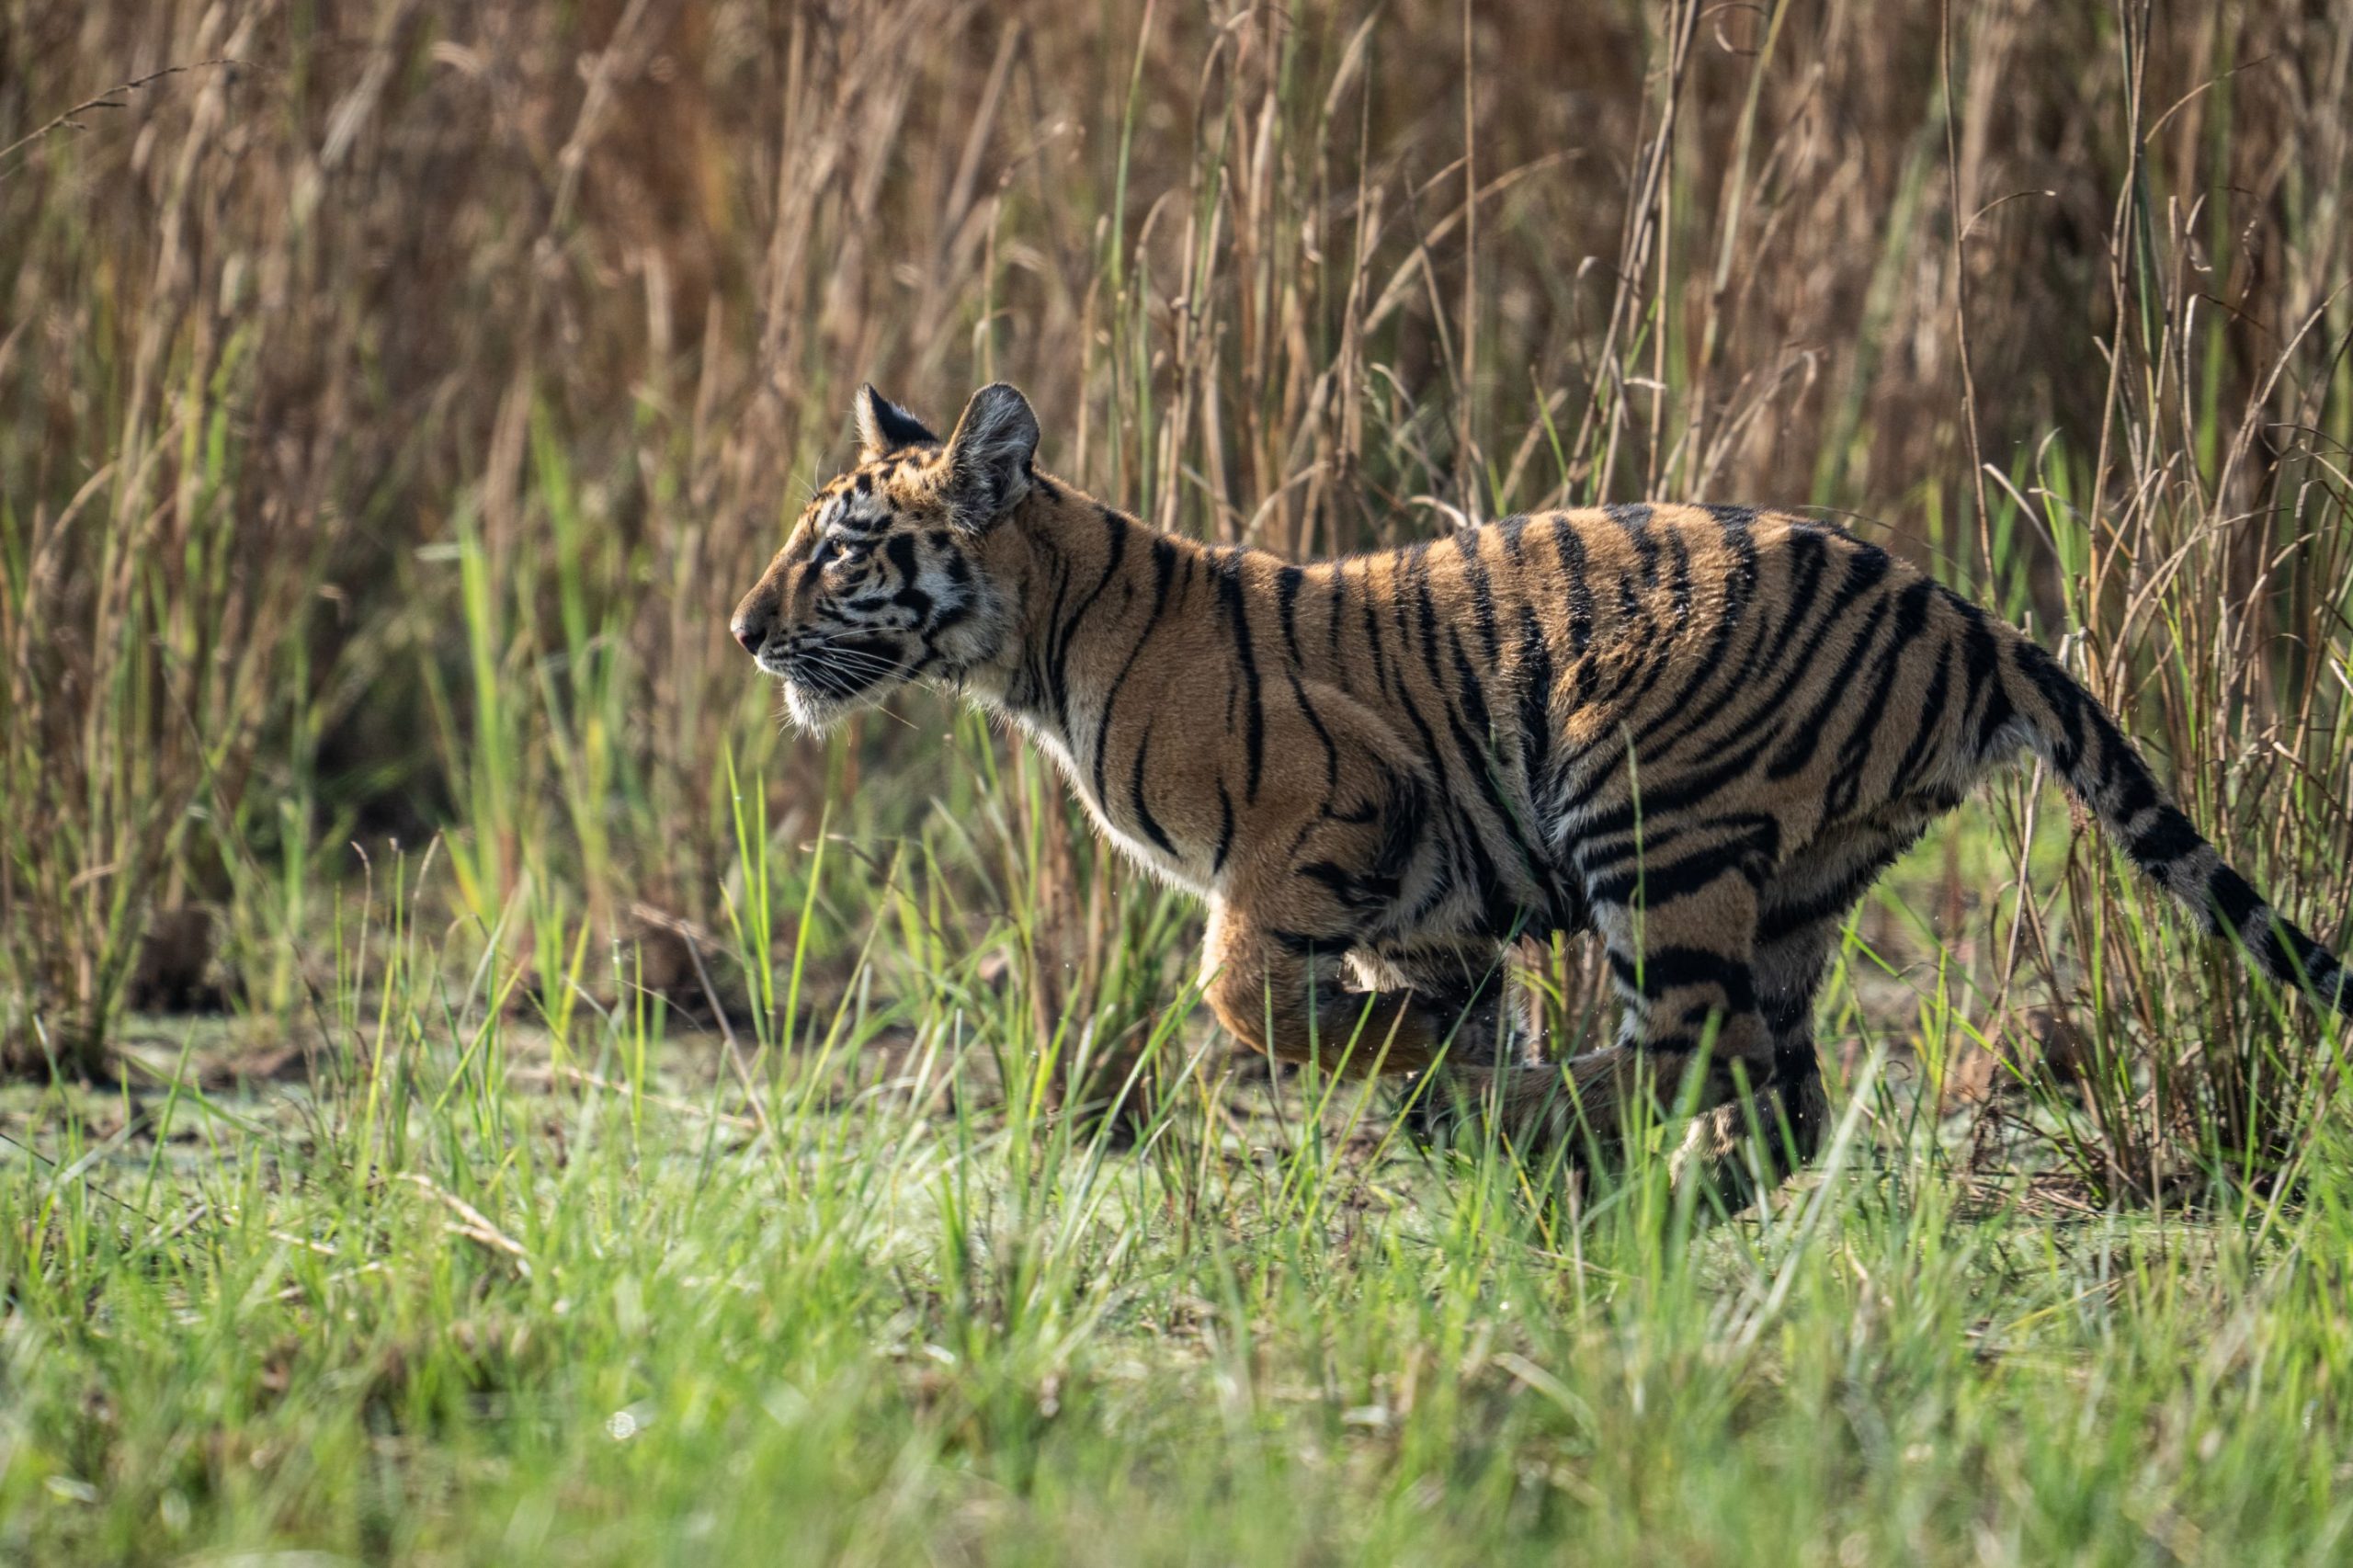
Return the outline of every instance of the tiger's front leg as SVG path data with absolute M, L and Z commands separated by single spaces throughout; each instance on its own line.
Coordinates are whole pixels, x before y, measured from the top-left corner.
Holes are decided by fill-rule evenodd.
M 1309 918 L 1299 923 L 1322 926 L 1321 935 L 1290 928 L 1240 900 L 1214 899 L 1204 949 L 1205 994 L 1221 1021 L 1244 1045 L 1280 1062 L 1315 1062 L 1350 1074 L 1423 1072 L 1446 1052 L 1466 1017 L 1482 1017 L 1484 986 L 1414 988 L 1411 975 L 1392 960 L 1357 949 L 1357 971 L 1381 988 L 1351 992 L 1344 983 L 1355 945 L 1347 930 Z M 1500 984 L 1500 955 L 1493 963 Z
M 1506 948 L 1490 937 L 1384 944 L 1350 952 L 1347 964 L 1360 992 L 1411 991 L 1437 1015 L 1451 1039 L 1444 1060 L 1450 1064 L 1500 1066 L 1534 1062 L 1539 1034 L 1513 991 Z

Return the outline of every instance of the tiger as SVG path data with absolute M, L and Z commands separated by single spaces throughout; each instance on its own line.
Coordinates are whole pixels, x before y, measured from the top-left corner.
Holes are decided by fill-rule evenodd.
M 2034 641 L 1885 550 L 1812 516 L 1736 505 L 1625 504 L 1514 517 L 1394 548 L 1307 563 L 1158 530 L 1038 467 L 1039 419 L 1019 390 L 999 382 L 974 393 L 946 439 L 867 385 L 855 397 L 858 462 L 816 493 L 730 623 L 799 726 L 817 732 L 915 682 L 948 691 L 999 714 L 1053 762 L 1103 836 L 1142 869 L 1206 901 L 1201 994 L 1237 1043 L 1269 1058 L 1448 1086 L 1415 1097 L 1425 1135 L 1446 1137 L 1474 1117 L 1529 1149 L 1579 1147 L 1578 1162 L 1623 1159 L 1630 1130 L 1668 1111 L 1689 1119 L 1674 1165 L 1737 1210 L 1808 1162 L 1828 1122 L 1813 1025 L 1815 996 L 1849 913 L 1887 866 L 1992 771 L 2027 753 L 2041 758 L 2132 863 L 2269 980 L 2353 1013 L 2353 987 L 2336 956 L 2279 915 L 2193 826 L 2103 707 Z M 1564 933 L 1598 936 L 1621 1014 L 1613 1039 L 1574 1055 L 1552 1051 L 1502 998 L 1513 945 Z

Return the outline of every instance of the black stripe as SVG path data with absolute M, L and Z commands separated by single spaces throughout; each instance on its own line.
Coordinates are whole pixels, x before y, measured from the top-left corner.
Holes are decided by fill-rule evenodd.
M 1376 687 L 1385 687 L 1387 684 L 1386 662 L 1383 656 L 1380 623 L 1376 611 L 1372 567 L 1369 562 L 1364 569 L 1365 578 L 1362 611 L 1367 642 L 1373 664 Z
M 1499 658 L 1500 638 L 1489 574 L 1482 559 L 1476 534 L 1456 536 L 1456 544 L 1472 593 L 1474 619 L 1491 665 Z
M 1765 947 L 1803 931 L 1825 920 L 1842 916 L 1885 869 L 1882 863 L 1870 865 L 1828 884 L 1803 901 L 1775 905 L 1759 916 L 1756 937 L 1758 947 Z
M 1235 828 L 1235 821 L 1230 796 L 1222 778 L 1217 782 L 1217 790 L 1221 811 L 1221 826 L 1212 863 L 1212 874 L 1222 870 L 1233 845 Z
M 1570 864 L 1582 876 L 1597 875 L 1613 866 L 1657 854 L 1700 831 L 1700 824 L 1687 823 L 1644 831 L 1639 828 L 1579 839 L 1569 856 Z M 1751 820 L 1747 813 L 1716 820 L 1719 825 Z
M 1420 782 L 1410 776 L 1394 774 L 1385 768 L 1381 804 L 1382 835 L 1369 870 L 1371 876 L 1394 883 L 1401 882 L 1421 837 L 1427 813 L 1426 793 Z
M 1774 733 L 1787 721 L 1787 702 L 1798 685 L 1807 675 L 1833 629 L 1838 625 L 1849 608 L 1884 579 L 1891 566 L 1890 557 L 1874 546 L 1855 547 L 1847 557 L 1845 578 L 1810 637 L 1796 652 L 1777 687 L 1758 701 L 1747 719 L 1713 743 L 1718 748 L 1740 744 L 1760 731 Z M 1782 665 L 1779 656 L 1768 663 L 1767 675 Z M 1784 622 L 1793 635 L 1794 620 Z
M 1465 719 L 1472 732 L 1483 737 L 1492 737 L 1494 733 L 1483 685 L 1465 652 L 1458 630 L 1449 625 L 1446 632 L 1450 657 L 1455 668 L 1457 695 Z
M 1325 751 L 1326 756 L 1326 790 L 1337 787 L 1338 756 L 1336 743 L 1308 697 L 1296 669 L 1285 670 L 1296 701 Z
M 1655 742 L 1653 755 L 1665 755 L 1686 739 L 1699 733 L 1739 697 L 1754 691 L 1805 622 L 1820 592 L 1830 557 L 1823 535 L 1811 529 L 1794 531 L 1786 541 L 1785 553 L 1790 560 L 1788 586 L 1780 596 L 1762 596 L 1754 620 L 1755 633 L 1740 661 L 1717 693 Z M 1783 613 L 1777 619 L 1768 606 L 1779 597 Z
M 1384 892 L 1357 877 L 1352 871 L 1330 860 L 1318 860 L 1298 865 L 1297 874 L 1324 887 L 1336 902 L 1350 914 L 1360 914 L 1377 903 L 1384 903 L 1394 898 L 1397 890 L 1392 882 Z
M 1500 888 L 1497 869 L 1483 835 L 1453 808 L 1450 794 L 1441 791 L 1449 808 L 1444 818 L 1449 829 L 1449 841 L 1452 847 L 1469 859 L 1469 884 L 1480 893 L 1482 903 L 1493 903 Z M 1435 906 L 1442 895 L 1433 894 L 1424 899 L 1422 908 L 1415 912 L 1417 917 Z
M 2208 878 L 2208 895 L 2213 909 L 2220 914 L 2228 931 L 2243 934 L 2247 919 L 2264 905 L 2261 897 L 2238 871 L 2225 864 L 2216 867 Z
M 2310 992 L 2325 1004 L 2336 1005 L 2338 1000 L 2333 977 L 2338 969 L 2334 955 L 2298 927 L 2275 915 L 2271 940 L 2275 960 L 2269 972 L 2282 982 Z
M 1670 583 L 1670 598 L 1675 609 L 1675 625 L 1661 628 L 1646 605 L 1641 612 L 1642 630 L 1636 640 L 1650 651 L 1650 656 L 1637 663 L 1605 699 L 1620 705 L 1627 712 L 1636 711 L 1667 671 L 1683 661 L 1676 657 L 1675 641 L 1682 626 L 1688 623 L 1691 597 L 1688 549 L 1679 536 L 1669 535 L 1669 546 L 1677 561 Z M 1638 671 L 1642 677 L 1637 685 L 1632 678 Z
M 1628 639 L 1645 650 L 1596 701 L 1622 711 L 1632 710 L 1651 690 L 1674 663 L 1671 653 L 1645 615 L 1642 631 Z M 1581 770 L 1588 760 L 1607 750 L 1621 754 L 1631 749 L 1629 733 L 1621 728 L 1607 730 L 1564 755 L 1557 763 L 1556 775 L 1563 778 Z M 1559 801 L 1558 809 L 1568 813 L 1582 810 L 1608 781 L 1609 769 L 1596 771 L 1575 793 Z
M 1248 625 L 1240 574 L 1239 555 L 1218 558 L 1213 563 L 1220 596 L 1232 632 L 1246 698 L 1245 728 L 1246 767 L 1245 801 L 1256 802 L 1264 765 L 1265 721 L 1259 676 Z
M 1826 920 L 1839 920 L 1876 880 L 1920 835 L 1919 828 L 1886 834 L 1855 866 L 1816 887 L 1802 898 L 1768 903 L 1759 915 L 1756 943 L 1760 949 L 1803 932 Z
M 1117 699 L 1161 619 L 1169 599 L 1177 556 L 1176 546 L 1166 536 L 1155 535 L 1151 542 L 1156 578 L 1153 608 L 1120 671 L 1106 693 L 1098 720 L 1092 765 L 1094 793 L 1098 805 L 1106 804 L 1106 756 L 1108 734 Z
M 1631 830 L 1580 839 L 1569 859 L 1581 877 L 1598 878 L 1610 869 L 1655 857 L 1702 834 L 1719 835 L 1721 840 L 1707 852 L 1730 855 L 1753 880 L 1761 880 L 1779 857 L 1780 823 L 1768 812 L 1733 812 L 1649 831 Z
M 2083 715 L 2086 697 L 2040 645 L 2020 638 L 2012 644 L 2012 661 L 2018 671 L 2033 685 L 2051 711 L 2057 729 L 2044 732 L 2044 741 L 2052 749 L 2051 763 L 2073 785 L 2086 750 Z
M 1107 529 L 1107 562 L 1095 586 L 1078 605 L 1055 639 L 1049 686 L 1054 695 L 1063 727 L 1068 727 L 1066 672 L 1070 654 L 1079 626 L 1104 593 L 1123 562 L 1130 530 L 1124 519 L 1108 506 L 1099 509 Z
M 2163 807 L 2151 825 L 2134 835 L 2126 847 L 2130 857 L 2143 871 L 2157 872 L 2198 850 L 2206 843 L 2188 818 L 2177 807 Z
M 1820 744 L 1832 709 L 1851 699 L 1851 681 L 1877 644 L 1880 629 L 1889 615 L 1889 601 L 1882 597 L 1872 603 L 1861 626 L 1836 665 L 1821 683 L 1821 691 L 1810 710 L 1792 725 L 1790 738 L 1768 764 L 1767 777 L 1777 781 L 1795 775 L 1812 760 Z
M 1762 880 L 1762 869 L 1741 853 L 1738 843 L 1702 850 L 1678 859 L 1658 864 L 1646 863 L 1611 876 L 1587 880 L 1585 895 L 1594 906 L 1631 907 L 1638 894 L 1644 908 L 1654 908 L 1701 891 L 1726 876 L 1738 875 L 1754 885 Z
M 1148 723 L 1137 749 L 1131 782 L 1131 801 L 1143 832 L 1157 846 L 1173 858 L 1176 857 L 1176 849 L 1145 803 L 1143 790 L 1151 727 Z
M 950 601 L 924 632 L 926 639 L 936 640 L 940 633 L 960 624 L 971 616 L 973 605 L 968 600 Z
M 1670 602 L 1674 611 L 1676 623 L 1674 630 L 1678 631 L 1688 624 L 1693 598 L 1693 585 L 1689 547 L 1680 530 L 1668 532 L 1668 548 L 1674 559 L 1674 567 L 1670 578 Z
M 1961 643 L 1966 684 L 1963 703 L 1964 724 L 1972 713 L 1977 714 L 1972 749 L 1981 760 L 1987 756 L 1998 733 L 2015 714 L 2000 679 L 1999 646 L 1983 610 L 1961 597 L 1945 589 L 1945 601 L 1964 621 Z
M 1286 646 L 1290 658 L 1295 665 L 1302 661 L 1296 633 L 1296 602 L 1304 574 L 1299 566 L 1288 563 L 1279 567 L 1277 574 L 1279 619 Z
M 1644 951 L 1638 965 L 1623 955 L 1612 951 L 1608 961 L 1620 983 L 1654 1002 L 1674 989 L 1708 986 L 1722 992 L 1728 1012 L 1746 1013 L 1756 1007 L 1753 975 L 1749 964 L 1705 949 L 1672 946 Z
M 1567 514 L 1560 514 L 1554 519 L 1552 533 L 1559 557 L 1570 609 L 1569 632 L 1571 656 L 1582 656 L 1590 645 L 1594 621 L 1594 605 L 1587 570 L 1587 559 L 1584 542 Z
M 1515 515 L 1498 521 L 1493 525 L 1502 540 L 1506 550 L 1515 566 L 1525 565 L 1524 534 L 1530 518 L 1523 515 Z
M 1599 837 L 1632 830 L 1639 823 L 1657 819 L 1707 799 L 1752 768 L 1768 741 L 1759 738 L 1745 751 L 1731 754 L 1711 768 L 1688 776 L 1674 787 L 1659 790 L 1598 814 L 1579 825 L 1582 835 Z
M 1936 671 L 1924 700 L 1922 710 L 1912 739 L 1890 778 L 1889 794 L 1891 799 L 1903 795 L 1927 756 L 1942 721 L 1949 696 L 1954 645 L 1949 643 L 1938 653 Z
M 1459 843 L 1458 824 L 1450 809 L 1451 800 L 1444 783 L 1442 756 L 1436 735 L 1404 685 L 1402 669 L 1399 680 L 1390 688 L 1422 741 L 1421 753 L 1440 771 L 1437 783 L 1438 800 L 1436 805 L 1421 805 L 1420 792 L 1415 792 L 1422 819 L 1415 824 L 1417 832 L 1435 824 L 1451 843 Z M 1450 889 L 1450 879 L 1441 874 L 1415 914 L 1424 913 Z M 1481 863 L 1487 860 L 1483 850 L 1473 846 L 1474 852 Z
M 1523 781 L 1531 791 L 1552 748 L 1550 705 L 1553 680 L 1550 648 L 1532 608 L 1523 603 L 1520 614 L 1520 633 L 1516 673 L 1518 684 L 1518 744 Z
M 1840 750 L 1838 772 L 1831 786 L 1829 815 L 1835 818 L 1847 815 L 1859 800 L 1872 745 L 1906 653 L 1922 639 L 1932 585 L 1924 578 L 1906 588 L 1897 597 L 1894 624 L 1871 689 L 1859 710 Z
M 2162 803 L 2162 798 L 2146 764 L 2128 740 L 2117 730 L 2108 715 L 2095 704 L 2091 708 L 2091 717 L 2101 741 L 2103 756 L 2103 808 L 2114 821 L 2128 822 Z
M 1059 631 L 1062 610 L 1070 585 L 1068 558 L 1048 540 L 1039 542 L 1050 556 L 1054 590 L 1053 603 L 1044 618 L 1045 636 L 1030 642 L 1025 651 L 1024 670 L 1025 684 L 1032 693 L 1043 691 L 1058 725 L 1067 726 L 1065 694 L 1053 687 L 1051 651 Z M 1032 656 L 1042 653 L 1046 661 L 1043 667 L 1037 666 Z
M 1745 529 L 1727 529 L 1727 535 L 1740 559 L 1739 566 L 1723 579 L 1723 593 L 1717 621 L 1704 650 L 1692 658 L 1693 673 L 1673 695 L 1661 701 L 1654 715 L 1634 733 L 1638 749 L 1671 722 L 1688 720 L 1690 705 L 1712 680 L 1728 673 L 1725 662 L 1733 637 L 1744 622 L 1760 576 L 1756 547 Z M 1688 558 L 1681 603 L 1688 609 Z
M 1409 558 L 1415 569 L 1398 580 L 1398 634 L 1408 647 L 1415 645 L 1415 631 L 1404 623 L 1404 600 L 1409 581 L 1415 601 L 1415 617 L 1421 621 L 1421 663 L 1430 670 L 1430 685 L 1439 685 L 1446 677 L 1438 673 L 1438 606 L 1430 598 L 1430 578 L 1427 570 L 1421 570 L 1421 555 L 1416 553 Z
M 1655 586 L 1658 579 L 1659 540 L 1650 527 L 1654 510 L 1647 504 L 1619 504 L 1603 508 L 1605 515 L 1626 533 L 1641 562 L 1646 586 Z
M 1449 628 L 1449 636 L 1469 727 L 1449 716 L 1449 728 L 1464 765 L 1520 859 L 1523 871 L 1530 881 L 1540 882 L 1540 858 L 1523 835 L 1521 815 L 1508 803 L 1502 791 L 1500 762 L 1492 756 L 1487 739 L 1493 733 L 1483 691 L 1462 648 L 1460 637 Z

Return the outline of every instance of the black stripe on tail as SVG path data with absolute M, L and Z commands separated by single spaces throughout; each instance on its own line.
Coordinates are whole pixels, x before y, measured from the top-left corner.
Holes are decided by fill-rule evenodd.
M 2240 873 L 2225 863 L 2183 812 L 2165 797 L 2144 760 L 2102 708 L 2040 647 L 2014 631 L 2005 641 L 2012 677 L 2005 681 L 2027 742 L 2093 812 L 2134 865 L 2174 895 L 2210 935 L 2233 937 L 2244 947 L 2255 968 L 2277 983 L 2306 992 L 2323 1004 L 2353 1017 L 2353 980 L 2336 955 L 2277 913 Z

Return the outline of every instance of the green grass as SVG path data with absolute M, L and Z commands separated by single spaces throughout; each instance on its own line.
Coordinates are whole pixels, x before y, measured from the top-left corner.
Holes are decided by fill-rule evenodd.
M 346 910 L 317 1060 L 275 1083 L 218 1081 L 251 1051 L 250 1024 L 137 1020 L 131 1090 L 10 1089 L 0 1151 L 0 1555 L 31 1561 L 163 1561 L 284 1547 L 373 1561 L 1304 1562 L 1598 1560 L 1671 1562 L 2329 1562 L 2353 1549 L 2352 1165 L 2340 1128 L 2319 1131 L 2271 1198 L 2218 1186 L 2188 1208 L 2087 1210 L 2029 1144 L 1972 1159 L 1969 1125 L 1928 1111 L 1899 1010 L 1858 1000 L 1880 966 L 1851 948 L 1828 1017 L 1857 1046 L 1825 1155 L 1761 1218 L 1694 1228 L 1650 1161 L 1576 1210 L 1528 1200 L 1524 1174 L 1491 1150 L 1437 1165 L 1394 1141 L 1356 1085 L 1236 1082 L 1200 1031 L 1164 1026 L 1147 1057 L 1166 1090 L 1138 1149 L 1120 1153 L 1047 1106 L 1040 1068 L 1020 1052 L 1029 1004 L 975 954 L 925 942 L 923 914 L 847 859 L 833 872 L 752 838 L 753 883 L 810 909 L 857 899 L 931 983 L 888 1006 L 805 985 L 790 1052 L 756 1042 L 741 1074 L 720 1036 L 677 1024 L 657 998 L 544 1008 L 508 949 L 467 923 L 437 934 L 413 918 L 443 868 L 393 868 L 371 911 Z

